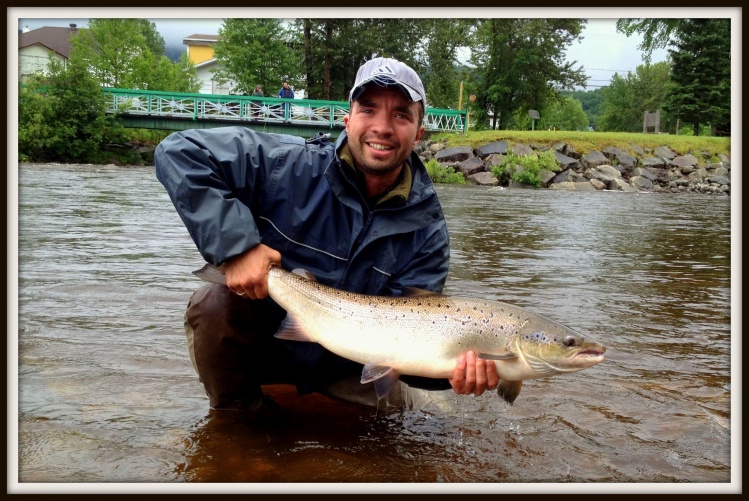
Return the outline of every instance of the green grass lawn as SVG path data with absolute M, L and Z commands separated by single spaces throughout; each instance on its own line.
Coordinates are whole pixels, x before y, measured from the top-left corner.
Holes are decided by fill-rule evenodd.
M 437 141 L 446 140 L 448 147 L 463 146 L 470 146 L 474 149 L 482 145 L 502 140 L 507 141 L 510 147 L 516 144 L 537 145 L 543 147 L 550 147 L 558 143 L 567 143 L 577 152 L 585 155 L 591 151 L 600 151 L 608 147 L 616 147 L 634 156 L 632 145 L 653 149 L 659 146 L 667 146 L 678 154 L 697 153 L 706 152 L 714 156 L 721 153 L 730 156 L 731 144 L 731 137 L 690 136 L 665 134 L 655 134 L 607 132 L 559 131 L 522 131 L 499 130 L 495 131 L 480 131 L 464 133 L 442 133 L 432 134 L 430 138 Z

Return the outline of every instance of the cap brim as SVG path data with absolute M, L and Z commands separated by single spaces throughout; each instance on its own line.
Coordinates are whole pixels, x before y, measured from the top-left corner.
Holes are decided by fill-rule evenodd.
M 384 87 L 388 87 L 392 86 L 397 87 L 402 91 L 407 98 L 414 102 L 419 102 L 423 99 L 418 92 L 402 82 L 391 79 L 390 78 L 388 83 L 383 83 L 380 76 L 380 81 L 376 81 L 375 78 L 371 78 L 364 81 L 351 91 L 350 96 L 350 101 L 353 101 L 357 99 L 361 96 L 368 85 L 375 83 L 379 86 Z

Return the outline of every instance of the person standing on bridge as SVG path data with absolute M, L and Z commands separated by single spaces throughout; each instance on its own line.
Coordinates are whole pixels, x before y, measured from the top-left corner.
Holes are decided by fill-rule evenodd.
M 284 81 L 280 90 L 277 97 L 288 99 L 294 99 L 294 91 L 290 87 L 288 81 Z M 287 113 L 286 111 L 288 106 L 284 103 L 282 106 L 282 115 L 284 120 L 288 120 Z
M 273 336 L 286 314 L 268 295 L 267 273 L 271 266 L 307 269 L 323 284 L 354 292 L 376 295 L 401 295 L 411 287 L 441 292 L 446 281 L 450 254 L 448 233 L 440 203 L 426 169 L 413 149 L 423 135 L 426 98 L 423 84 L 414 70 L 396 59 L 376 58 L 361 65 L 349 95 L 350 111 L 344 118 L 345 129 L 334 143 L 321 133 L 309 140 L 293 136 L 262 133 L 242 127 L 198 129 L 173 133 L 159 144 L 155 152 L 156 172 L 205 261 L 224 266 L 227 285 L 204 284 L 191 297 L 184 317 L 190 358 L 214 410 L 238 410 L 252 420 L 274 415 L 277 405 L 261 391 L 264 384 L 295 384 L 300 394 L 317 392 L 335 399 L 383 408 L 422 408 L 433 402 L 434 390 L 452 389 L 456 394 L 480 394 L 499 385 L 495 365 L 468 352 L 457 358 L 453 377 L 447 380 L 403 376 L 386 398 L 379 402 L 372 383 L 360 384 L 362 365 L 333 354 L 318 344 L 279 340 Z

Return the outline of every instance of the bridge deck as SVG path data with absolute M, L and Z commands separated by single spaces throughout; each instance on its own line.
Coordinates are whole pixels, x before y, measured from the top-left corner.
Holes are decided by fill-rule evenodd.
M 107 112 L 116 113 L 126 127 L 151 128 L 174 130 L 215 127 L 240 124 L 258 130 L 308 136 L 320 131 L 336 136 L 344 129 L 343 118 L 349 111 L 348 102 L 289 99 L 270 97 L 181 93 L 109 88 L 103 88 L 107 101 Z M 423 122 L 427 131 L 465 131 L 466 111 L 427 108 Z

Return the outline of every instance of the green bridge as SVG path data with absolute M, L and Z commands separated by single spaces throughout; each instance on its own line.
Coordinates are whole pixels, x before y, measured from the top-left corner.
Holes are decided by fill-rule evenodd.
M 344 128 L 343 118 L 349 111 L 348 102 L 289 99 L 232 95 L 200 94 L 109 88 L 103 88 L 107 101 L 107 112 L 116 114 L 125 127 L 177 130 L 218 127 L 230 125 L 242 125 L 259 131 L 290 134 L 309 138 L 319 131 L 337 137 Z M 427 108 L 424 120 L 426 131 L 443 131 L 464 132 L 466 124 L 466 111 L 431 108 Z

